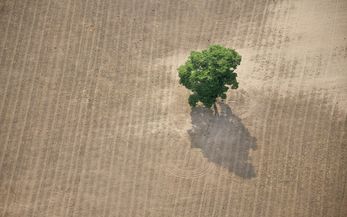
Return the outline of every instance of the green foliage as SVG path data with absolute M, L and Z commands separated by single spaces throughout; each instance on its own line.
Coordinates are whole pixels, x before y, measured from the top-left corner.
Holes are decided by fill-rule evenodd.
M 192 51 L 185 64 L 181 65 L 178 69 L 180 79 L 180 83 L 193 92 L 188 99 L 190 105 L 193 107 L 199 102 L 203 103 L 203 105 L 209 108 L 215 103 L 217 98 L 220 97 L 225 100 L 226 94 L 230 86 L 233 90 L 238 88 L 237 75 L 234 71 L 241 62 L 241 57 L 235 50 L 223 47 L 219 45 L 211 45 L 207 49 L 200 52 Z

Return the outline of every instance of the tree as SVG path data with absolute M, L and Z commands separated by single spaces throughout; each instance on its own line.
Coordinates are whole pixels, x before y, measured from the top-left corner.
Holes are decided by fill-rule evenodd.
M 195 107 L 199 101 L 206 107 L 210 109 L 212 105 L 215 105 L 216 99 L 219 97 L 226 100 L 226 93 L 230 86 L 232 90 L 238 88 L 237 73 L 234 72 L 241 61 L 241 57 L 235 50 L 218 45 L 211 45 L 207 49 L 200 52 L 196 51 L 192 51 L 186 62 L 178 68 L 178 72 L 180 80 L 179 82 L 192 92 L 192 93 L 189 97 L 188 101 L 191 107 Z

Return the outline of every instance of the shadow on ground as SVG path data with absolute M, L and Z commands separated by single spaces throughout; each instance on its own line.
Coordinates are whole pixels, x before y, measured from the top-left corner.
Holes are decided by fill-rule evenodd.
M 193 108 L 191 112 L 192 129 L 188 130 L 191 140 L 192 148 L 199 148 L 208 160 L 228 169 L 231 172 L 243 178 L 248 179 L 255 177 L 256 175 L 254 168 L 250 161 L 249 153 L 251 149 L 256 149 L 256 139 L 252 137 L 247 129 L 238 117 L 233 114 L 229 106 L 223 103 L 219 103 L 219 115 L 214 115 L 211 109 L 200 107 Z

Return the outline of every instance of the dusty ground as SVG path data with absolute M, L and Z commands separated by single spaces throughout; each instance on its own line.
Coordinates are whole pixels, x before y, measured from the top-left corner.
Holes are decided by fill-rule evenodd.
M 341 0 L 126 0 L 0 0 L 0 7 L 0 192 L 0 217 L 73 216 L 89 217 L 121 216 L 193 217 L 197 216 L 234 217 L 343 217 L 347 216 L 346 180 L 347 176 L 347 71 L 347 0 Z M 220 116 L 213 116 L 207 109 L 198 108 L 191 111 L 187 103 L 188 92 L 178 84 L 176 68 L 183 62 L 191 50 L 203 49 L 214 42 L 234 48 L 244 57 L 239 70 L 240 89 L 229 92 L 226 104 L 220 104 Z

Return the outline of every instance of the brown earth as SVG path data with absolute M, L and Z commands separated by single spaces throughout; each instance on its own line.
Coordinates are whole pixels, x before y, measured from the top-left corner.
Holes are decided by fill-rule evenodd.
M 346 181 L 347 177 L 347 72 L 347 0 L 133 0 L 0 0 L 0 11 L 0 217 L 35 217 L 74 216 L 89 217 L 117 216 L 232 217 L 347 217 Z M 190 109 L 187 102 L 188 91 L 178 84 L 176 68 L 184 62 L 190 51 L 206 48 L 210 44 L 220 44 L 234 48 L 244 57 L 238 71 L 241 88 L 228 92 L 227 102 L 219 104 L 219 117 L 202 108 Z

